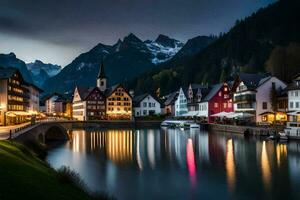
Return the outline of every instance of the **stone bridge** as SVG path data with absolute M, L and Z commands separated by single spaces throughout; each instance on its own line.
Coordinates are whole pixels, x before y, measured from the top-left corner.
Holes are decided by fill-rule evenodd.
M 119 121 L 83 121 L 85 122 L 79 121 L 43 121 L 16 131 L 12 133 L 7 135 L 7 138 L 23 143 L 37 141 L 41 143 L 45 143 L 52 140 L 68 140 L 70 137 L 70 130 L 76 129 L 89 128 L 110 128 L 114 129 L 119 128 L 127 128 L 148 127 L 146 126 L 155 127 L 160 127 L 161 121 L 146 122 L 144 121 L 127 121 L 121 120 Z
M 15 140 L 15 141 L 23 143 L 32 142 L 36 141 L 37 142 L 42 143 L 46 143 L 47 141 L 56 140 L 68 140 L 69 138 L 69 131 L 72 127 L 72 123 L 62 122 L 41 122 L 36 124 L 17 131 L 15 133 L 11 133 L 11 139 Z

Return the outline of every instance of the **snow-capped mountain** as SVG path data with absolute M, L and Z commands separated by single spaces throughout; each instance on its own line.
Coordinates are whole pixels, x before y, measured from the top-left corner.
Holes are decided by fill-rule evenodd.
M 51 92 L 72 93 L 76 85 L 83 86 L 94 86 L 96 83 L 96 78 L 102 59 L 104 62 L 106 76 L 109 76 L 108 85 L 125 82 L 138 76 L 147 71 L 151 70 L 160 66 L 159 64 L 163 63 L 173 58 L 176 53 L 183 47 L 183 43 L 179 41 L 160 34 L 155 41 L 151 41 L 147 40 L 143 41 L 133 34 L 131 33 L 124 38 L 119 40 L 113 45 L 107 45 L 100 43 L 87 52 L 81 54 L 77 57 L 69 64 L 62 69 L 58 74 L 46 80 L 42 88 L 49 93 Z
M 43 61 L 37 60 L 36 61 L 32 63 L 26 63 L 28 70 L 30 70 L 32 74 L 36 75 L 40 73 L 40 70 L 45 70 L 50 77 L 54 76 L 60 72 L 61 70 L 61 66 L 53 64 L 47 63 L 48 64 L 41 62 Z
M 39 60 L 34 61 L 36 62 L 26 64 L 27 68 L 31 73 L 32 78 L 35 84 L 41 87 L 46 80 L 58 74 L 61 70 L 61 66 L 53 64 L 48 63 L 46 64 Z
M 146 40 L 145 43 L 147 47 L 151 52 L 153 56 L 153 58 L 151 58 L 151 62 L 154 64 L 159 64 L 165 62 L 169 60 L 174 56 L 176 55 L 176 54 L 184 45 L 183 43 L 177 40 L 170 38 L 167 36 L 163 35 L 159 35 L 157 39 L 154 41 Z

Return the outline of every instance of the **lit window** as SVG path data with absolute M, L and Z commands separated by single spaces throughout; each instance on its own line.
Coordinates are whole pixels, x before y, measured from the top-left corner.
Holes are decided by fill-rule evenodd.
M 214 107 L 217 108 L 218 108 L 218 103 L 214 103 Z

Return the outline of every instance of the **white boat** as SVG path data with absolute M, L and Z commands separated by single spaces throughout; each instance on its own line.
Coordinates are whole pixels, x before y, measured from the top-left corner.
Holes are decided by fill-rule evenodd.
M 196 123 L 191 123 L 190 126 L 191 129 L 199 129 L 200 127 L 200 125 Z
M 161 125 L 163 127 L 189 127 L 191 122 L 192 121 L 180 120 L 166 120 L 162 122 Z
M 287 122 L 286 129 L 285 127 L 284 132 L 288 138 L 293 139 L 300 139 L 300 123 L 298 122 Z
M 282 131 L 278 133 L 279 135 L 279 139 L 282 140 L 288 140 L 288 137 L 286 133 Z

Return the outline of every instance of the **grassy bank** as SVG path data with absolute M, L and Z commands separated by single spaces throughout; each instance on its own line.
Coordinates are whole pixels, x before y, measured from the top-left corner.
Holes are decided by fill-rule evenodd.
M 101 197 L 92 197 L 82 189 L 73 184 L 63 182 L 59 180 L 58 173 L 47 165 L 46 163 L 40 160 L 22 145 L 5 141 L 0 141 L 0 200 L 21 199 L 35 199 L 52 200 L 54 199 L 65 200 L 105 199 Z

